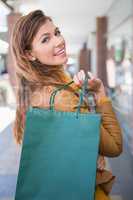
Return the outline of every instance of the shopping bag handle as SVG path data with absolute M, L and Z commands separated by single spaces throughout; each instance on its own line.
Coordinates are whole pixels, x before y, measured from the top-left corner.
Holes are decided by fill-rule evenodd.
M 66 88 L 71 84 L 75 82 L 73 81 L 72 81 L 68 83 L 62 86 L 61 86 L 53 91 L 50 97 L 50 103 L 49 101 L 50 109 L 50 110 L 54 110 L 54 103 L 55 97 L 58 91 L 59 91 Z
M 88 103 L 91 109 L 90 110 L 91 112 L 95 112 L 95 106 L 94 93 L 89 91 L 88 86 L 88 78 L 90 78 L 86 75 L 85 74 L 85 79 L 81 89 L 80 92 L 79 98 L 79 102 L 77 107 L 76 116 L 78 117 L 79 112 L 80 114 L 80 109 L 84 99 L 84 96 L 87 96 Z M 64 86 L 61 86 L 53 91 L 50 97 L 50 103 L 49 101 L 50 106 L 50 110 L 54 110 L 54 103 L 55 97 L 58 91 L 59 91 L 66 88 L 73 83 L 75 82 L 73 81 L 72 81 L 68 83 L 63 85 Z

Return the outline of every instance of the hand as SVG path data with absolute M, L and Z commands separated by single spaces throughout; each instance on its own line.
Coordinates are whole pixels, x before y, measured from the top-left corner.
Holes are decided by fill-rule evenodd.
M 106 165 L 106 162 L 104 156 L 101 156 L 101 154 L 98 158 L 97 164 L 97 168 L 102 171 L 102 169 L 103 171 Z
M 95 97 L 97 101 L 101 98 L 106 96 L 104 86 L 101 80 L 93 76 L 91 72 L 88 72 L 88 74 L 90 78 L 89 80 L 88 78 L 88 88 L 92 91 L 94 91 L 96 95 Z M 83 70 L 80 70 L 76 75 L 75 74 L 73 79 L 75 83 L 79 88 L 82 87 L 83 81 L 84 83 L 85 75 L 85 74 Z

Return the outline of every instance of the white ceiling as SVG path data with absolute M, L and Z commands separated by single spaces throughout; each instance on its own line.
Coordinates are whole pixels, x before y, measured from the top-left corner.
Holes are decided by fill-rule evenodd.
M 87 41 L 89 45 L 88 46 L 95 49 L 95 36 L 96 26 L 96 16 L 102 16 L 107 15 L 109 20 L 109 27 L 108 31 L 109 41 L 113 41 L 116 40 L 123 35 L 124 37 L 131 38 L 132 36 L 133 28 L 132 23 L 133 19 L 133 11 L 132 0 L 92 0 L 94 1 L 88 0 L 31 0 L 8 0 L 8 3 L 12 4 L 15 9 L 23 14 L 27 14 L 31 11 L 38 9 L 42 9 L 46 15 L 48 15 L 52 17 L 56 25 L 59 26 L 66 40 L 68 53 L 71 54 L 77 55 L 82 46 L 84 41 Z M 0 0 L 0 38 L 6 41 L 7 37 L 6 30 L 7 32 L 6 15 L 9 11 Z M 3 47 L 1 43 L 0 48 L 3 52 Z M 125 19 L 129 19 L 126 22 Z
M 70 54 L 77 53 L 85 40 L 88 40 L 89 33 L 94 32 L 96 28 L 95 24 L 95 20 L 97 16 L 102 16 L 106 14 L 107 14 L 108 10 L 114 1 L 115 0 L 61 0 L 26 0 L 28 1 L 22 0 L 17 0 L 14 5 L 17 11 L 24 13 L 22 14 L 26 14 L 31 11 L 37 9 L 41 9 L 48 15 L 52 17 L 54 21 L 60 28 L 67 42 L 67 44 L 68 50 Z

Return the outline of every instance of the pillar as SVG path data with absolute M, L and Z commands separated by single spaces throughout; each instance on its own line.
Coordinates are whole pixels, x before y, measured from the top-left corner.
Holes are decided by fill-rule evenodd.
M 83 47 L 80 51 L 79 56 L 79 65 L 80 71 L 82 69 L 86 72 L 91 70 L 91 50 L 87 48 L 87 44 L 86 41 L 83 45 Z
M 97 56 L 96 54 L 97 60 L 97 74 L 99 78 L 103 81 L 105 87 L 107 87 L 107 72 L 106 68 L 107 52 L 107 17 L 105 16 L 101 17 L 97 17 L 96 22 L 96 45 L 97 53 L 96 51 Z
M 15 72 L 14 63 L 11 52 L 10 39 L 13 28 L 15 23 L 21 16 L 21 15 L 22 14 L 18 13 L 11 12 L 8 16 L 7 14 L 7 18 L 8 32 L 8 40 L 9 46 L 7 58 L 7 70 L 9 75 L 9 79 L 13 88 L 14 89 L 15 89 L 16 83 L 16 79 Z

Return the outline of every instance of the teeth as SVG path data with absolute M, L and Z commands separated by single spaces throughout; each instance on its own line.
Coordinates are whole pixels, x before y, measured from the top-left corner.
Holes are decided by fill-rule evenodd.
M 58 55 L 64 53 L 64 49 L 62 50 L 61 50 L 55 55 Z

